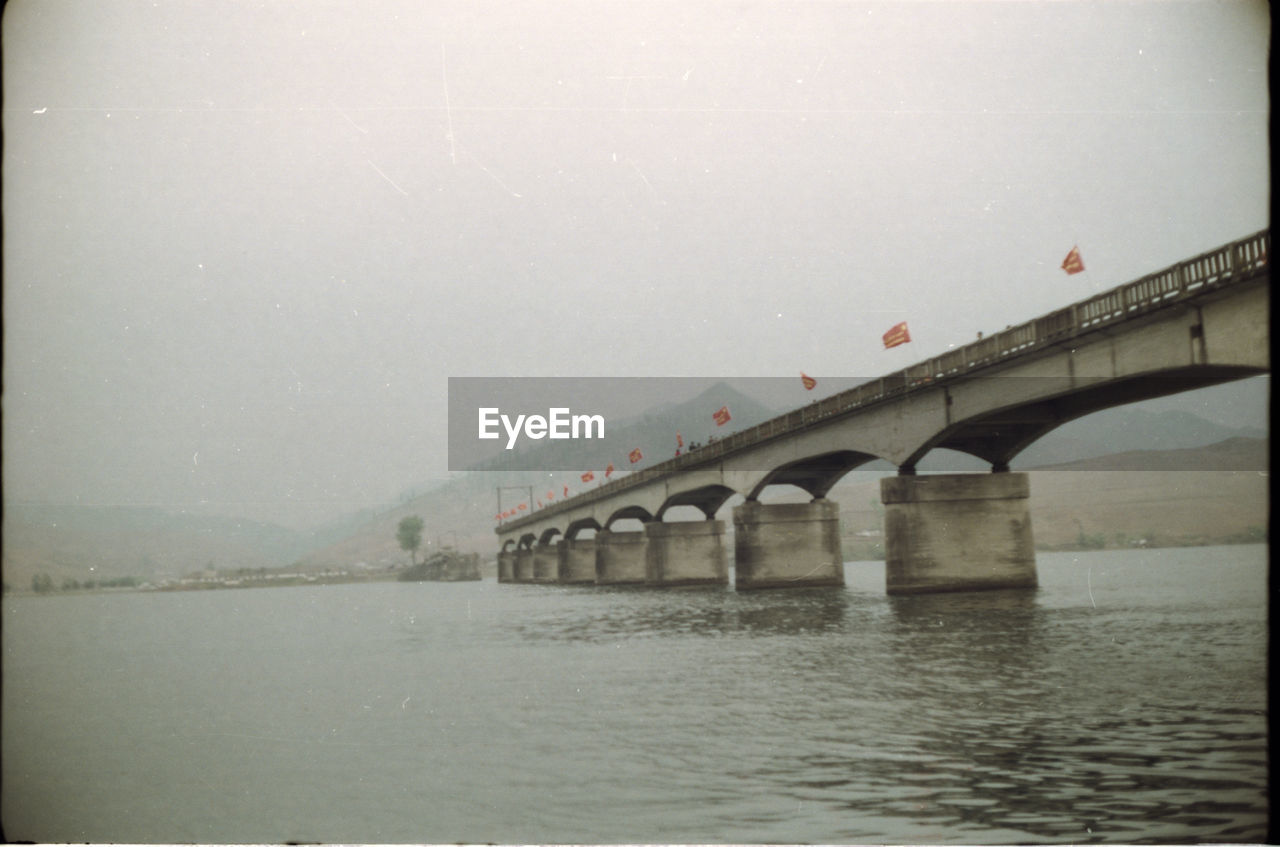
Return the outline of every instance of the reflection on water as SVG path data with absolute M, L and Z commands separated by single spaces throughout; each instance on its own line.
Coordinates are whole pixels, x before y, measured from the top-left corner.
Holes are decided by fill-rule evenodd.
M 843 627 L 850 600 L 846 593 L 824 589 L 801 589 L 761 595 L 737 595 L 722 588 L 686 588 L 675 592 L 635 587 L 612 587 L 593 594 L 594 599 L 571 617 L 560 614 L 558 608 L 507 622 L 514 636 L 525 642 L 562 641 L 596 642 L 600 639 L 695 636 L 713 637 L 746 634 L 769 635 L 794 635 L 827 632 Z M 580 593 L 594 590 L 578 588 L 570 590 Z
M 881 565 L 849 565 L 847 588 L 743 593 L 717 588 L 675 591 L 533 586 L 398 584 L 170 595 L 5 599 L 5 834 L 49 841 L 328 841 L 1005 843 L 1259 841 L 1266 837 L 1266 559 L 1262 547 L 1213 550 L 1040 556 L 1040 591 L 886 597 Z

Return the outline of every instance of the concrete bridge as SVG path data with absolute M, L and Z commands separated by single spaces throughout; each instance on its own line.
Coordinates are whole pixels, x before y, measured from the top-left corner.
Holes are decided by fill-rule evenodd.
M 728 584 L 728 554 L 718 510 L 735 494 L 746 499 L 732 511 L 737 589 L 843 585 L 838 506 L 825 495 L 845 473 L 875 459 L 887 459 L 900 471 L 880 484 L 885 513 L 887 592 L 902 593 L 1036 587 L 1027 474 L 1009 472 L 1010 460 L 1034 441 L 1067 421 L 1107 408 L 1269 372 L 1269 229 L 800 409 L 499 526 L 499 582 L 679 585 Z M 961 451 L 991 463 L 992 473 L 915 475 L 916 464 L 935 447 Z M 800 487 L 814 498 L 808 503 L 761 503 L 758 498 L 771 485 Z M 706 520 L 665 521 L 675 506 L 694 506 Z M 633 517 L 644 523 L 641 531 L 614 532 L 615 523 Z

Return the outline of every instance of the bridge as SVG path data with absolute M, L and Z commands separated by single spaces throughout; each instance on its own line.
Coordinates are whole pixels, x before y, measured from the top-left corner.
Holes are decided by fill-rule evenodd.
M 1269 229 L 812 404 L 499 526 L 499 582 L 683 585 L 728 584 L 728 554 L 718 510 L 736 494 L 746 499 L 732 510 L 737 589 L 843 585 L 838 505 L 825 496 L 844 474 L 876 458 L 893 462 L 899 474 L 880 481 L 885 510 L 886 588 L 890 594 L 1036 587 L 1037 582 L 1026 473 L 1009 472 L 1009 461 L 1034 441 L 1067 421 L 1107 408 L 1269 372 Z M 915 474 L 916 464 L 936 447 L 960 451 L 991 463 L 991 473 Z M 761 492 L 774 485 L 794 485 L 812 496 L 810 503 L 760 503 Z M 668 521 L 663 519 L 675 506 L 694 506 L 706 520 Z M 616 522 L 634 517 L 644 523 L 641 531 L 613 531 Z

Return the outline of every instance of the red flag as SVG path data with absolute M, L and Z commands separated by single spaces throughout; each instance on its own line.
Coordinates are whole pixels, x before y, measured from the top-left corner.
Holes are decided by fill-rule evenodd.
M 537 499 L 537 505 L 539 509 L 543 508 L 543 504 L 541 499 Z
M 518 510 L 523 511 L 527 509 L 527 504 L 525 503 L 520 503 L 517 507 Z
M 563 487 L 563 494 L 564 498 L 569 496 L 569 488 L 567 484 L 566 483 Z
M 605 475 L 606 479 L 613 473 L 614 469 L 613 463 L 609 462 L 605 471 Z
M 495 520 L 501 520 L 503 516 L 502 514 L 499 514 L 495 515 Z
M 547 500 L 553 500 L 555 495 L 553 491 L 548 491 L 546 497 Z
M 581 480 L 585 483 L 589 482 L 594 480 L 594 476 L 593 472 L 589 471 L 581 474 Z
M 722 426 L 731 420 L 731 416 L 726 404 L 726 406 L 723 406 L 713 414 L 713 418 L 718 426 Z
M 816 387 L 816 380 L 802 372 L 801 377 L 802 382 L 806 390 L 811 390 Z
M 901 345 L 911 341 L 906 322 L 904 321 L 895 325 L 883 335 L 883 342 L 886 349 Z
M 676 436 L 677 447 L 680 448 L 684 446 L 684 443 L 681 434 L 677 431 Z
M 1085 270 L 1078 246 L 1074 246 L 1062 263 L 1061 268 L 1069 275 L 1075 274 Z
M 638 447 L 629 452 L 629 459 L 632 464 L 639 462 L 643 457 L 641 450 Z

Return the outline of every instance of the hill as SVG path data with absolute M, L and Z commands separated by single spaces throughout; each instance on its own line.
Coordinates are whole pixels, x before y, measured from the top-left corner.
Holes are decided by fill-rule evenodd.
M 727 404 L 734 415 L 725 433 L 752 426 L 775 415 L 776 411 L 722 382 L 687 401 L 671 403 L 642 415 L 612 424 L 610 442 L 539 442 L 490 465 L 491 469 L 463 474 L 426 493 L 379 514 L 348 537 L 304 555 L 297 565 L 305 569 L 320 569 L 362 562 L 377 566 L 401 562 L 405 557 L 395 540 L 395 528 L 404 516 L 419 515 L 425 521 L 424 546 L 428 551 L 445 544 L 489 558 L 494 554 L 494 513 L 522 502 L 532 506 L 541 501 L 562 499 L 567 485 L 570 495 L 605 481 L 604 470 L 611 461 L 620 474 L 630 465 L 625 457 L 630 447 L 639 447 L 646 458 L 637 467 L 670 457 L 675 451 L 675 433 L 680 432 L 688 439 L 704 438 L 710 426 L 710 412 Z M 580 473 L 592 469 L 595 479 L 584 484 Z M 563 471 L 529 470 L 560 467 Z
M 1185 410 L 1154 411 L 1140 407 L 1116 407 L 1066 423 L 1019 454 L 1013 464 L 1014 469 L 1024 469 L 1136 451 L 1165 451 L 1206 446 L 1237 437 L 1267 439 L 1268 431 L 1252 427 L 1232 427 L 1213 422 Z
M 1269 513 L 1268 440 L 1238 437 L 1198 448 L 1133 451 L 1030 469 L 1031 509 L 1034 538 L 1038 549 L 1091 549 L 1132 546 L 1179 546 L 1265 540 Z M 879 503 L 879 474 L 855 471 L 833 489 L 829 496 L 840 503 L 846 558 L 882 558 L 878 532 L 882 529 L 883 510 Z
M 734 416 L 723 435 L 773 416 L 777 411 L 722 382 L 687 402 L 672 402 L 615 425 L 613 446 L 575 442 L 582 450 L 575 459 L 551 451 L 564 450 L 564 442 L 541 442 L 487 471 L 464 473 L 383 509 L 360 512 L 307 532 L 241 519 L 175 514 L 152 508 L 5 505 L 3 566 L 5 583 L 25 588 L 35 573 L 49 573 L 56 581 L 132 577 L 153 580 L 205 570 L 296 568 L 316 570 L 359 563 L 383 567 L 407 561 L 394 538 L 399 519 L 412 514 L 425 518 L 424 555 L 446 544 L 489 560 L 495 553 L 494 513 L 522 501 L 556 500 L 604 481 L 604 466 L 630 467 L 615 445 L 641 446 L 647 464 L 673 454 L 677 430 L 688 440 L 705 440 L 710 431 L 709 412 L 728 404 Z M 1258 471 L 1269 466 L 1265 430 L 1222 425 L 1181 409 L 1121 408 L 1065 424 L 1018 457 L 1013 468 L 1032 471 L 1035 531 L 1038 545 L 1061 547 L 1085 538 L 1153 535 L 1173 543 L 1254 535 L 1266 524 L 1267 486 Z M 829 495 L 841 504 L 848 553 L 874 550 L 873 536 L 856 535 L 881 529 L 878 478 L 895 469 L 880 461 L 849 474 Z M 920 464 L 921 471 L 985 471 L 987 464 L 951 451 L 935 451 Z M 769 499 L 787 498 L 787 488 L 769 491 Z M 579 477 L 586 469 L 596 473 L 590 484 Z M 562 471 L 530 470 L 541 467 L 565 467 Z
M 1266 439 L 1236 436 L 1202 447 L 1160 450 L 1144 449 L 1126 451 L 1108 455 L 1055 464 L 1033 466 L 1030 470 L 1037 471 L 1059 470 L 1078 471 L 1244 471 L 1263 472 L 1269 467 L 1269 443 Z
M 1268 441 L 1237 437 L 1210 446 L 1172 450 L 1129 451 L 1112 457 L 1096 457 L 1032 470 L 1032 509 L 1037 545 L 1047 548 L 1071 547 L 1082 534 L 1091 539 L 1101 533 L 1113 547 L 1119 538 L 1143 539 L 1159 544 L 1187 544 L 1255 538 L 1267 522 L 1267 478 L 1259 470 L 1267 467 Z M 494 503 L 493 486 L 500 477 L 473 473 L 394 510 L 338 544 L 311 553 L 301 561 L 306 568 L 339 566 L 362 560 L 374 565 L 400 561 L 404 556 L 394 542 L 395 527 L 405 515 L 422 514 L 429 526 L 453 526 L 442 539 L 490 559 L 495 554 L 492 515 L 487 522 L 475 519 Z M 875 536 L 857 536 L 858 532 L 876 533 L 882 529 L 882 508 L 879 502 L 879 479 L 891 471 L 869 469 L 851 472 L 828 495 L 842 506 L 842 525 L 848 553 L 875 554 Z M 779 488 L 769 499 L 808 499 L 793 489 Z M 519 478 L 508 474 L 500 478 L 509 482 Z
M 129 576 L 150 582 L 205 569 L 275 567 L 294 559 L 313 544 L 309 534 L 243 519 L 175 514 L 156 508 L 23 505 L 6 505 L 4 516 L 3 574 L 6 585 L 27 587 L 36 573 L 48 573 L 58 585 L 65 579 L 112 579 Z

